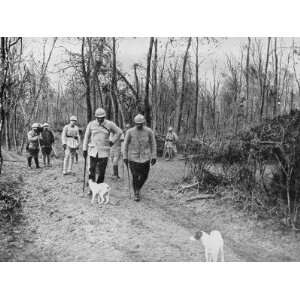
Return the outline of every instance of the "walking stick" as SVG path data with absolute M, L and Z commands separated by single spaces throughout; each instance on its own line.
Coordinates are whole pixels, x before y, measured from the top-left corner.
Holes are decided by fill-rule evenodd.
M 123 157 L 121 157 L 122 163 L 122 180 L 124 180 L 124 162 Z
M 128 160 L 127 168 L 128 182 L 129 191 L 130 201 L 131 199 L 131 187 L 130 178 L 129 167 L 128 166 L 129 162 Z
M 84 161 L 84 169 L 83 184 L 83 193 L 85 189 L 85 183 L 86 173 L 86 169 L 87 159 L 85 156 Z
M 52 144 L 51 147 L 51 148 L 53 152 L 55 158 L 57 159 L 58 157 L 54 147 L 53 146 Z

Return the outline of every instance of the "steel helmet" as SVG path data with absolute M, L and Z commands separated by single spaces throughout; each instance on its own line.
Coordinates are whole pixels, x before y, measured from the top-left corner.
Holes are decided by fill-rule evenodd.
M 46 121 L 42 126 L 43 128 L 46 127 L 50 127 L 48 123 Z
M 139 114 L 135 116 L 134 121 L 136 124 L 141 124 L 145 123 L 145 119 L 143 115 Z
M 38 123 L 33 123 L 31 127 L 33 128 L 31 129 L 38 128 L 40 127 L 40 124 Z
M 70 119 L 70 121 L 77 121 L 77 117 L 75 116 L 71 116 Z
M 173 129 L 174 128 L 170 126 L 168 129 L 168 131 L 172 131 Z
M 95 113 L 95 117 L 97 118 L 101 118 L 106 117 L 106 113 L 104 109 L 103 108 L 100 108 L 96 109 Z

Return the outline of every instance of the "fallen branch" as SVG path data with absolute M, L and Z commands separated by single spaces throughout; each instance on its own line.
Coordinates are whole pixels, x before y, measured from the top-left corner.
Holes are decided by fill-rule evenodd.
M 278 145 L 282 144 L 280 142 L 270 141 L 257 141 L 257 143 L 262 144 Z
M 184 186 L 177 190 L 177 193 L 183 192 L 185 190 L 199 185 L 199 182 L 186 186 Z
M 205 200 L 215 198 L 215 194 L 201 194 L 199 195 L 185 200 L 186 202 L 190 202 L 198 200 Z
M 6 162 L 10 162 L 23 163 L 21 164 L 25 163 L 25 161 L 17 160 L 7 160 L 5 159 L 2 161 Z

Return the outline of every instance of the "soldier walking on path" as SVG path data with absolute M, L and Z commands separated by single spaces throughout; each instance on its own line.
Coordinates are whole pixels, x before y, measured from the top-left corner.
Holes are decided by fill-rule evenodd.
M 176 144 L 178 140 L 178 137 L 175 132 L 174 132 L 172 127 L 168 127 L 168 132 L 165 139 L 164 152 L 164 159 L 167 153 L 168 155 L 168 160 L 169 160 L 174 156 L 177 154 L 177 149 Z
M 115 143 L 111 148 L 111 158 L 113 166 L 113 177 L 116 179 L 120 179 L 119 174 L 119 161 L 121 161 L 123 162 L 122 158 L 123 146 L 126 132 L 130 127 L 129 123 L 128 125 L 127 123 L 119 140 L 115 142 Z
M 80 144 L 80 137 L 79 130 L 78 126 L 76 126 L 77 121 L 77 117 L 75 116 L 71 116 L 70 121 L 70 123 L 66 125 L 63 129 L 62 136 L 62 143 L 64 150 L 65 154 L 63 166 L 63 175 L 66 175 L 71 174 L 74 161 L 75 154 Z
M 28 167 L 31 168 L 32 162 L 32 158 L 33 158 L 35 162 L 36 168 L 40 168 L 39 163 L 38 157 L 39 153 L 40 147 L 41 136 L 39 132 L 39 125 L 38 123 L 34 123 L 33 125 L 32 123 L 32 130 L 29 131 L 27 137 L 28 137 L 28 141 L 26 149 L 28 154 L 27 160 L 28 162 Z
M 95 112 L 95 120 L 91 121 L 87 126 L 84 139 L 83 146 L 83 155 L 86 160 L 89 154 L 90 160 L 89 178 L 95 182 L 100 183 L 104 182 L 105 175 L 108 159 L 110 155 L 110 148 L 121 138 L 122 131 L 115 123 L 106 119 L 106 113 L 104 109 L 98 108 Z M 96 169 L 98 165 L 99 175 L 96 181 Z M 110 137 L 111 132 L 113 136 L 110 140 Z
M 146 181 L 147 180 L 150 168 L 150 164 L 153 165 L 156 163 L 157 153 L 157 149 L 155 137 L 153 131 L 149 128 L 145 126 L 145 119 L 143 115 L 139 114 L 134 118 L 135 127 L 128 130 L 125 137 L 124 146 L 124 154 L 123 152 L 124 163 L 130 168 L 132 175 L 133 179 L 134 199 L 136 201 L 140 201 L 140 191 Z
M 41 142 L 41 149 L 43 157 L 43 162 L 45 167 L 46 165 L 49 167 L 50 167 L 50 155 L 52 151 L 52 147 L 54 143 L 54 137 L 53 133 L 50 129 L 50 127 L 48 123 L 45 123 L 42 125 L 43 129 L 43 130 L 41 134 L 42 139 Z

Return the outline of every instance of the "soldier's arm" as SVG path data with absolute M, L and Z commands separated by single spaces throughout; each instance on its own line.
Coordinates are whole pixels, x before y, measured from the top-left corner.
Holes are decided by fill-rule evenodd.
M 122 134 L 122 131 L 115 123 L 111 122 L 110 125 L 110 129 L 113 133 L 113 135 L 111 141 L 114 143 L 119 140 Z
M 175 142 L 179 141 L 178 140 L 178 137 L 176 133 L 172 133 L 174 134 Z
M 63 129 L 61 137 L 62 141 L 62 143 L 63 145 L 67 143 L 67 139 L 66 134 L 67 130 L 67 126 L 66 125 Z
M 125 134 L 124 144 L 123 155 L 123 159 L 128 159 L 128 147 L 131 139 L 131 135 L 130 132 L 127 131 L 126 136 Z
M 157 158 L 157 146 L 155 136 L 152 130 L 149 131 L 150 136 L 150 140 L 151 154 L 152 158 Z
M 38 135 L 33 135 L 30 131 L 28 134 L 28 140 L 29 142 L 33 142 L 38 140 Z

